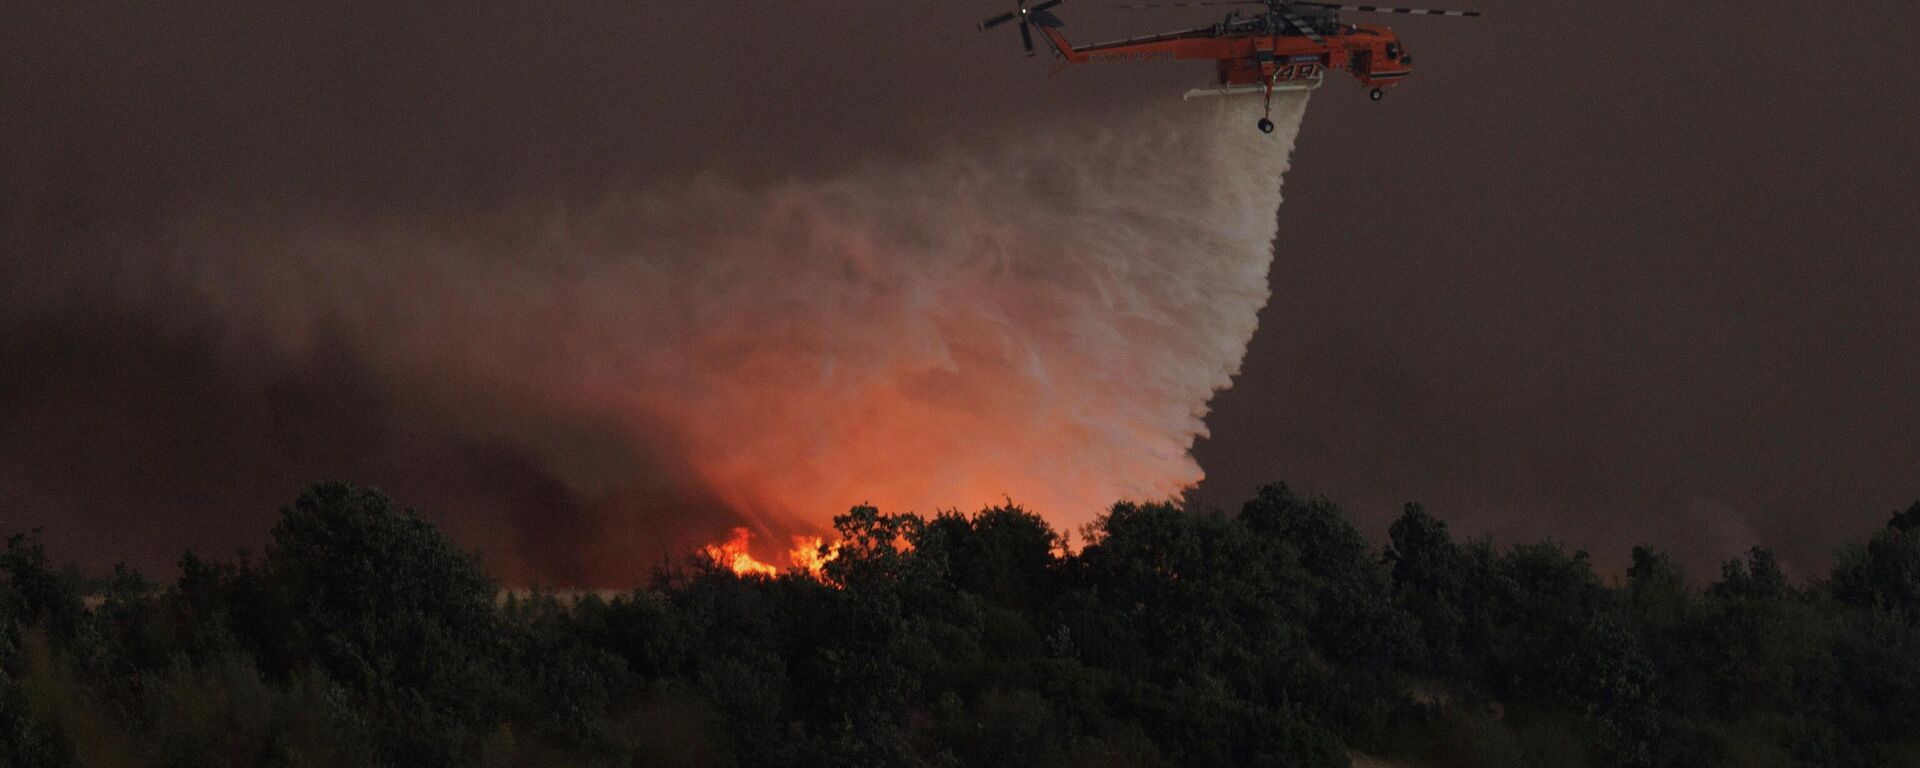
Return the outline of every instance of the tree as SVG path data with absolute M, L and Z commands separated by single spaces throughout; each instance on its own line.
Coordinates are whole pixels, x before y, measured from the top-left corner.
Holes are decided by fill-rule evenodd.
M 1054 583 L 1065 548 L 1065 540 L 1038 515 L 1014 504 L 986 508 L 971 517 L 954 512 L 942 513 L 929 522 L 914 543 L 920 556 L 944 559 L 944 569 L 954 587 L 973 594 L 993 604 L 1022 611 L 1034 610 L 1042 600 L 1058 590 Z
M 1830 589 L 1834 597 L 1844 603 L 1864 607 L 1880 607 L 1920 624 L 1920 501 L 1904 512 L 1895 514 L 1885 528 L 1875 533 L 1865 545 L 1851 544 L 1842 554 L 1831 576 Z
M 1668 627 L 1682 618 L 1689 607 L 1691 598 L 1687 590 L 1684 570 L 1665 553 L 1655 551 L 1643 546 L 1635 546 L 1631 553 L 1631 564 L 1627 572 L 1628 581 L 1627 592 L 1628 603 L 1643 623 L 1658 627 Z
M 388 751 L 398 761 L 419 764 L 450 764 L 464 760 L 496 711 L 501 695 L 500 659 L 507 640 L 493 603 L 495 587 L 475 558 L 457 548 L 414 510 L 400 511 L 380 492 L 340 483 L 324 483 L 306 490 L 273 528 L 264 564 L 266 578 L 277 598 L 290 612 L 289 655 L 309 660 L 374 707 Z
M 1392 702 L 1398 693 L 1398 674 L 1413 665 L 1415 623 L 1395 600 L 1390 576 L 1381 566 L 1365 537 L 1348 521 L 1339 506 L 1321 496 L 1302 500 L 1281 483 L 1261 488 L 1256 497 L 1243 506 L 1239 519 L 1259 540 L 1282 551 L 1267 554 L 1273 568 L 1283 569 L 1294 563 L 1305 571 L 1313 599 L 1308 625 L 1315 650 L 1342 668 L 1346 686 L 1355 687 L 1346 702 Z M 1349 728 L 1372 730 L 1385 715 L 1383 709 L 1354 707 L 1343 718 Z
M 1415 667 L 1428 675 L 1453 681 L 1470 690 L 1477 684 L 1479 673 L 1468 667 L 1471 648 L 1483 648 L 1489 639 L 1483 631 L 1489 619 L 1484 601 L 1474 600 L 1473 568 L 1465 552 L 1453 542 L 1445 522 L 1431 515 L 1420 504 L 1408 504 L 1389 529 L 1390 543 L 1383 557 L 1390 568 L 1392 582 L 1401 604 L 1417 624 L 1418 638 Z
M 30 675 L 35 660 L 27 647 L 37 631 L 47 640 L 68 644 L 78 638 L 86 615 L 84 606 L 72 583 L 50 568 L 45 551 L 37 538 L 17 533 L 6 538 L 4 551 L 0 551 L 0 760 L 3 765 L 37 768 L 74 765 L 75 759 L 71 744 L 58 726 L 34 711 L 29 695 L 16 678 Z M 34 641 L 44 648 L 44 641 Z
M 39 624 L 46 629 L 54 642 L 62 645 L 78 639 L 87 615 L 77 588 L 71 579 L 51 569 L 43 546 L 36 538 L 17 533 L 7 537 L 4 551 L 0 551 L 0 577 L 5 579 L 5 589 L 0 591 L 0 622 L 9 622 L 14 630 Z M 8 638 L 17 649 L 19 638 Z
M 1328 729 L 1347 700 L 1334 672 L 1312 648 L 1307 627 L 1313 609 L 1311 578 L 1290 549 L 1261 542 L 1246 525 L 1213 513 L 1189 514 L 1170 505 L 1121 503 L 1090 526 L 1076 576 L 1094 603 L 1075 615 L 1074 637 L 1090 665 L 1109 671 L 1124 684 L 1115 694 L 1116 708 L 1141 722 L 1162 753 L 1181 765 L 1344 764 L 1345 756 L 1322 748 L 1337 739 Z
M 1790 585 L 1771 550 L 1755 547 L 1749 550 L 1748 558 L 1744 563 L 1738 559 L 1726 561 L 1723 565 L 1721 580 L 1712 585 L 1708 594 L 1721 599 L 1764 601 L 1783 599 L 1788 596 Z
M 1770 551 L 1753 547 L 1745 560 L 1728 560 L 1723 566 L 1721 579 L 1708 587 L 1701 612 L 1684 631 L 1689 673 L 1679 693 L 1688 698 L 1690 707 L 1722 717 L 1742 717 L 1795 710 L 1807 697 L 1823 698 L 1830 665 L 1831 619 L 1790 586 Z
M 847 514 L 836 516 L 833 522 L 840 539 L 839 555 L 825 564 L 823 571 L 829 581 L 850 588 L 875 586 L 904 577 L 908 569 L 918 564 L 906 555 L 909 547 L 921 535 L 926 521 L 912 514 L 895 515 L 883 513 L 868 504 L 851 508 Z
M 1889 521 L 1888 528 L 1905 533 L 1920 529 L 1920 501 L 1917 501 L 1904 512 L 1897 512 Z
M 1269 485 L 1232 517 L 1160 504 L 1118 504 L 1086 529 L 1087 547 L 1074 554 L 1042 518 L 1013 504 L 925 519 L 858 506 L 836 519 L 841 553 L 822 573 L 743 578 L 722 567 L 665 570 L 647 587 L 616 597 L 520 594 L 499 602 L 483 568 L 414 513 L 365 488 L 323 483 L 284 510 L 265 557 L 212 561 L 184 555 L 176 584 L 167 590 L 124 568 L 99 583 L 55 570 L 30 536 L 10 539 L 0 563 L 0 765 L 140 764 L 465 765 L 1043 765 L 1346 766 L 1350 748 L 1429 765 L 1887 766 L 1920 764 L 1920 623 L 1913 614 L 1920 503 L 1841 555 L 1829 580 L 1798 586 L 1764 548 L 1727 563 L 1713 585 L 1690 590 L 1678 565 L 1655 549 L 1636 547 L 1623 584 L 1604 582 L 1585 553 L 1548 542 L 1499 548 L 1486 538 L 1456 544 L 1443 521 L 1409 504 L 1379 557 L 1333 502 Z

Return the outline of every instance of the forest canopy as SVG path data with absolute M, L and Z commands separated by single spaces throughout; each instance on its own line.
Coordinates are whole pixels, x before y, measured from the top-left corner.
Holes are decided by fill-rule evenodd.
M 1270 485 L 1235 513 L 1185 511 L 1167 504 L 1120 503 L 1083 531 L 1077 550 L 1040 517 L 1013 504 L 925 517 L 858 507 L 835 519 L 839 553 L 817 570 L 743 575 L 694 554 L 627 592 L 564 594 L 502 590 L 481 564 L 420 516 L 370 489 L 330 482 L 310 488 L 281 513 L 262 555 L 211 559 L 188 553 L 164 582 L 122 567 L 101 579 L 58 568 L 33 535 L 12 535 L 0 556 L 0 744 L 7 766 L 1347 766 L 1358 753 L 1424 766 L 1908 766 L 1920 764 L 1920 502 L 1841 552 L 1828 572 L 1795 583 L 1764 548 L 1730 559 L 1712 579 L 1690 579 L 1658 547 L 1636 547 L 1622 577 L 1603 578 L 1585 553 L 1554 544 L 1457 540 L 1440 517 L 1409 504 L 1379 545 L 1360 534 L 1333 502 Z

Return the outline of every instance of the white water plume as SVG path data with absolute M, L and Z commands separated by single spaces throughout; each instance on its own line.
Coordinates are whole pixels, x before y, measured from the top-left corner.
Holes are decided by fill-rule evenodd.
M 987 149 L 952 150 L 906 164 L 863 163 L 831 178 L 749 186 L 712 176 L 615 197 L 591 209 L 522 211 L 489 221 L 382 227 L 380 233 L 311 231 L 281 243 L 215 250 L 251 255 L 268 246 L 297 256 L 267 260 L 244 256 L 200 263 L 203 288 L 230 311 L 297 345 L 322 317 L 403 392 L 463 433 L 522 446 L 581 495 L 615 497 L 636 472 L 701 491 L 768 535 L 811 530 L 856 502 L 924 513 L 1014 499 L 1071 528 L 1120 499 L 1167 499 L 1202 477 L 1189 451 L 1214 392 L 1231 384 L 1266 298 L 1282 179 L 1307 96 L 1275 96 L 1273 135 L 1256 132 L 1257 98 L 1168 104 L 1136 119 L 1009 138 Z M 605 440 L 576 441 L 555 423 L 598 423 L 631 443 L 638 468 L 602 456 Z M 612 529 L 599 541 L 613 547 L 647 533 Z

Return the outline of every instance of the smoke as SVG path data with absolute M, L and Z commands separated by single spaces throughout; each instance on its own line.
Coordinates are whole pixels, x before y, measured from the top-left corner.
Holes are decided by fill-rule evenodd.
M 1073 528 L 1119 499 L 1168 499 L 1201 478 L 1189 451 L 1213 392 L 1230 385 L 1266 297 L 1281 177 L 1306 97 L 1278 98 L 1274 136 L 1253 131 L 1257 99 L 1164 105 L 1128 120 L 952 147 L 911 163 L 859 162 L 830 177 L 750 185 L 712 172 L 617 194 L 590 206 L 517 209 L 476 220 L 392 223 L 366 232 L 315 226 L 263 240 L 232 240 L 218 220 L 198 223 L 184 268 L 217 314 L 301 357 L 316 344 L 342 344 L 427 422 L 477 444 L 511 446 L 574 497 L 604 500 L 588 535 L 538 542 L 557 521 L 519 520 L 517 551 L 565 545 L 566 557 L 598 565 L 559 576 L 594 579 L 627 548 L 660 534 L 632 519 L 634 506 L 684 505 L 648 517 L 707 516 L 706 530 L 726 531 L 723 508 L 771 541 L 821 529 L 830 516 L 858 502 L 923 513 L 1013 499 Z
M 432 516 L 510 582 L 629 583 L 665 554 L 689 552 L 744 525 L 763 543 L 814 532 L 854 502 L 924 512 L 1015 498 L 1070 528 L 1120 497 L 1164 498 L 1200 477 L 1187 453 L 1211 393 L 1229 382 L 1263 301 L 1280 180 L 1303 101 L 1279 99 L 1273 137 L 1252 130 L 1257 101 L 1182 104 L 1169 97 L 1205 74 L 1196 67 L 1083 68 L 1050 83 L 1001 36 L 966 32 L 994 8 L 930 5 L 895 35 L 870 34 L 871 10 L 792 2 L 738 6 L 380 6 L 343 15 L 337 5 L 296 3 L 264 14 L 248 4 L 212 0 L 164 7 L 44 6 L 0 25 L 0 337 L 0 528 L 46 526 L 48 545 L 98 568 L 120 558 L 163 572 L 185 546 L 215 553 L 258 543 L 276 507 L 314 479 L 346 479 L 378 486 Z M 696 52 L 750 50 L 777 69 Z

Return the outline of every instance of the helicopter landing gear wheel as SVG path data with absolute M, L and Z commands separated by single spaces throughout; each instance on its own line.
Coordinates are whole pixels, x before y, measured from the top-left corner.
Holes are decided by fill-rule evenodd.
M 1371 100 L 1377 102 L 1382 100 L 1384 96 L 1384 92 L 1380 88 L 1375 88 L 1370 91 L 1369 96 Z
M 1263 134 L 1271 134 L 1276 127 L 1270 119 L 1271 111 L 1271 100 L 1273 92 L 1274 75 L 1269 75 L 1265 80 L 1263 111 L 1263 117 L 1257 122 L 1257 126 Z

